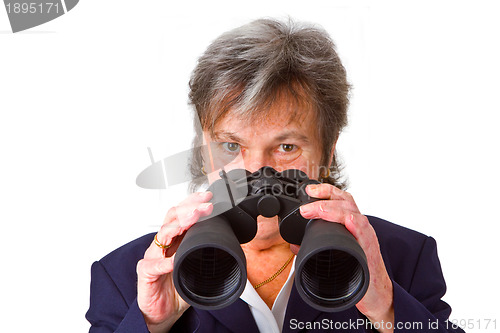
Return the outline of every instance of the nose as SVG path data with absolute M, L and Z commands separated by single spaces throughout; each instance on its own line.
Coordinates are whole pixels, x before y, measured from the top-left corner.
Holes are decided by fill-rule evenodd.
M 270 166 L 275 168 L 275 164 L 272 158 L 268 157 L 263 151 L 248 151 L 243 154 L 243 160 L 245 169 L 253 173 L 258 170 L 264 166 Z

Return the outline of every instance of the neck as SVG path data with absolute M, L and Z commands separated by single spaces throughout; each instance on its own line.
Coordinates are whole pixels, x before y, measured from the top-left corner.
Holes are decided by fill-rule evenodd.
M 266 246 L 262 246 L 266 243 L 256 242 L 253 241 L 242 245 L 247 261 L 247 275 L 248 279 L 253 286 L 257 285 L 268 279 L 282 267 L 292 255 L 289 244 L 284 241 Z M 270 282 L 263 285 L 256 290 L 257 292 L 271 310 L 277 296 L 287 279 L 292 265 L 290 264 Z
M 240 245 L 244 251 L 246 255 L 254 255 L 258 256 L 263 255 L 275 255 L 282 252 L 290 252 L 290 244 L 286 242 L 282 239 L 278 241 L 274 241 L 254 239 L 250 242 Z

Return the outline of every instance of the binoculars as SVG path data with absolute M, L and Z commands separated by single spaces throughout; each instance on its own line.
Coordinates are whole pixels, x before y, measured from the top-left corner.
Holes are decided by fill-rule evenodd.
M 257 231 L 257 216 L 272 217 L 278 215 L 280 233 L 284 240 L 292 244 L 300 245 L 295 264 L 295 285 L 302 299 L 311 306 L 322 311 L 333 312 L 342 311 L 355 305 L 365 295 L 369 282 L 369 273 L 365 254 L 353 236 L 343 225 L 318 219 L 306 219 L 301 216 L 299 209 L 301 205 L 318 200 L 310 197 L 305 191 L 307 185 L 320 183 L 309 178 L 303 171 L 292 169 L 279 172 L 270 167 L 264 167 L 253 173 L 243 169 L 220 172 L 221 179 L 214 182 L 208 189 L 212 194 L 213 211 L 210 215 L 201 219 L 188 230 L 177 251 L 174 262 L 173 278 L 175 287 L 180 296 L 192 306 L 206 310 L 220 309 L 229 305 L 240 297 L 247 283 L 246 258 L 240 245 L 253 239 Z

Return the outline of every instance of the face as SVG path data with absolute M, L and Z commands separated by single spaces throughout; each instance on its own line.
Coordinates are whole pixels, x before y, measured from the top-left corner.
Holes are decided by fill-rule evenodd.
M 309 178 L 318 179 L 320 172 L 320 164 L 322 149 L 317 133 L 317 126 L 313 111 L 306 111 L 290 122 L 284 109 L 278 108 L 269 111 L 269 116 L 264 120 L 249 126 L 247 122 L 231 115 L 231 113 L 218 122 L 214 129 L 214 137 L 208 131 L 204 133 L 204 140 L 209 147 L 209 161 L 205 158 L 205 164 L 209 163 L 216 169 L 221 159 L 227 163 L 223 168 L 227 171 L 237 168 L 244 168 L 252 173 L 264 166 L 270 166 L 279 171 L 290 169 L 298 169 L 304 171 Z M 258 216 L 258 232 L 254 240 L 262 242 L 284 242 L 279 233 L 277 217 L 269 218 Z M 216 171 L 208 174 L 210 184 L 219 178 L 217 169 Z

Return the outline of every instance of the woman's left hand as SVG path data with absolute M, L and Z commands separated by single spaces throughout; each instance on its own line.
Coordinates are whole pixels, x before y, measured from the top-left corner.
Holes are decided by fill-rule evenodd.
M 394 325 L 393 290 L 392 282 L 387 273 L 381 253 L 377 236 L 367 217 L 361 214 L 351 194 L 341 190 L 330 184 L 322 183 L 324 184 L 308 185 L 306 191 L 310 196 L 324 200 L 317 201 L 301 206 L 300 210 L 302 217 L 310 219 L 324 219 L 322 220 L 343 224 L 347 229 L 356 239 L 366 254 L 370 276 L 370 281 L 368 289 L 365 295 L 362 299 L 356 306 L 360 312 L 364 314 L 371 322 L 386 323 L 389 321 Z M 389 332 L 393 330 L 380 330 L 383 332 Z

